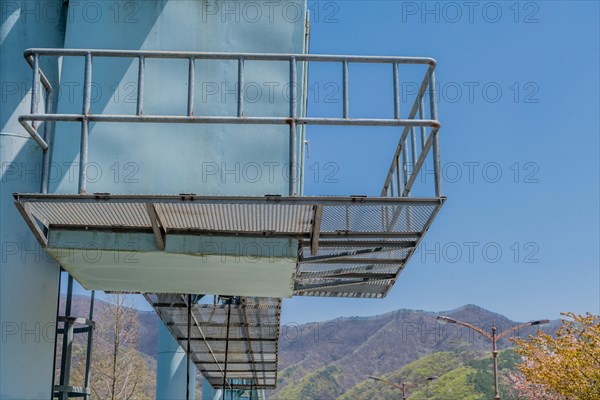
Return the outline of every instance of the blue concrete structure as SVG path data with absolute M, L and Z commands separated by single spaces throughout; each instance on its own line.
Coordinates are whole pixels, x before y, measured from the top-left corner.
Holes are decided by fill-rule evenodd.
M 159 346 L 157 360 L 157 389 L 156 398 L 159 400 L 165 400 L 185 398 L 187 374 L 186 371 L 187 360 L 185 351 L 179 345 L 165 326 L 161 324 L 159 328 Z M 196 373 L 196 367 L 192 364 L 187 367 L 190 369 L 190 380 L 189 391 L 190 399 L 195 399 Z
M 0 247 L 0 321 L 1 327 L 0 350 L 0 399 L 48 399 L 51 393 L 59 269 L 58 264 L 47 256 L 33 237 L 14 206 L 11 196 L 12 192 L 39 192 L 41 188 L 40 173 L 42 154 L 39 148 L 17 121 L 18 115 L 29 112 L 31 96 L 31 71 L 23 60 L 22 55 L 24 49 L 34 46 L 63 47 L 65 19 L 62 10 L 62 0 L 50 0 L 42 2 L 1 2 L 0 50 L 1 92 L 0 113 Z M 55 65 L 44 63 L 44 67 L 52 81 L 58 81 L 59 72 Z
M 251 126 L 146 124 L 142 127 L 124 123 L 98 124 L 91 126 L 87 192 L 134 193 L 240 195 L 289 194 L 285 167 L 289 162 L 289 144 L 286 126 Z M 195 1 L 135 1 L 135 23 L 115 22 L 113 18 L 92 19 L 78 17 L 86 1 L 75 3 L 70 7 L 65 42 L 65 48 L 164 50 L 169 51 L 304 53 L 305 15 L 285 20 L 280 9 L 270 19 L 266 14 L 256 23 L 241 16 L 236 24 L 237 12 L 243 13 L 244 1 L 222 2 L 199 0 Z M 91 113 L 122 114 L 135 112 L 135 88 L 130 85 L 137 80 L 138 60 L 124 59 L 99 59 L 94 62 Z M 186 112 L 188 64 L 182 61 L 149 59 L 145 65 L 144 114 L 182 115 Z M 290 74 L 286 63 L 247 62 L 245 73 L 245 116 L 286 115 L 288 111 L 286 83 Z M 235 115 L 236 109 L 235 80 L 237 76 L 237 65 L 233 61 L 196 61 L 195 114 L 200 115 Z M 72 163 L 77 160 L 79 129 L 78 123 L 57 123 L 52 156 L 55 164 Z M 79 89 L 83 84 L 83 59 L 66 57 L 62 65 L 63 82 Z M 63 169 L 52 183 L 50 192 L 77 193 L 77 181 Z M 57 108 L 60 113 L 80 112 L 81 98 L 78 91 L 74 98 L 62 95 Z M 103 15 L 111 15 L 113 4 L 89 1 Z M 305 9 L 303 0 L 284 3 L 296 4 L 302 14 Z

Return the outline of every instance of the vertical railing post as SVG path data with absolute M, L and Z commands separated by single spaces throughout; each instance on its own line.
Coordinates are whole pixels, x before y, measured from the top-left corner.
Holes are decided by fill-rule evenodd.
M 90 112 L 92 73 L 92 56 L 91 52 L 87 52 L 85 58 L 84 82 L 83 95 L 82 120 L 81 125 L 81 137 L 79 163 L 79 194 L 86 194 L 86 168 L 88 160 L 88 148 L 89 126 L 88 116 Z
M 58 347 L 59 324 L 60 310 L 60 301 L 62 296 L 61 292 L 62 280 L 62 273 L 63 271 L 62 267 L 59 267 L 58 280 L 58 288 L 56 308 L 56 315 L 54 337 L 55 341 L 54 342 L 53 362 L 52 371 L 51 384 L 52 396 L 52 400 L 55 398 L 56 374 L 57 349 Z
M 399 82 L 398 63 L 393 63 L 393 76 L 394 98 L 394 119 L 400 119 L 400 87 Z M 400 156 L 399 153 L 395 160 L 396 165 L 395 167 L 396 171 L 397 187 L 398 197 L 401 197 L 402 191 L 400 164 L 399 160 Z M 393 182 L 393 175 L 392 173 L 391 181 Z
M 290 58 L 290 75 L 289 79 L 290 83 L 289 95 L 290 99 L 290 122 L 289 120 L 290 130 L 289 134 L 290 138 L 290 174 L 289 191 L 291 196 L 295 196 L 297 194 L 296 185 L 297 176 L 296 171 L 297 165 L 297 133 L 296 124 L 297 102 L 297 62 L 295 57 Z
M 405 138 L 405 140 L 402 144 L 402 155 L 403 161 L 402 163 L 403 181 L 404 186 L 405 188 L 408 181 L 408 154 L 407 145 L 407 141 Z
M 39 60 L 39 54 L 34 52 L 33 61 L 33 69 L 32 90 L 31 99 L 30 114 L 37 114 L 38 107 L 39 101 L 40 81 Z M 36 123 L 35 120 L 32 124 L 33 128 L 36 129 Z
M 441 184 L 440 157 L 438 134 L 438 128 L 432 128 L 433 141 L 432 146 L 434 170 L 435 188 L 435 193 L 436 197 L 442 197 Z M 430 71 L 429 87 L 430 103 L 430 111 L 431 119 L 437 121 L 437 105 L 435 89 L 435 74 L 432 67 Z
M 38 52 L 33 53 L 32 69 L 33 73 L 32 78 L 32 88 L 30 114 L 38 114 L 39 105 L 43 90 L 45 89 L 44 104 L 44 109 L 43 114 L 47 115 L 53 112 L 52 106 L 53 102 L 53 94 L 51 84 L 44 76 L 39 64 L 40 56 Z M 41 193 L 47 193 L 49 184 L 50 154 L 50 149 L 52 142 L 52 123 L 49 121 L 44 121 L 44 133 L 43 140 L 47 146 L 42 147 L 43 154 L 42 158 L 41 181 Z M 41 121 L 31 121 L 31 126 L 36 133 Z
M 140 54 L 138 61 L 138 82 L 137 101 L 136 114 L 139 116 L 143 115 L 143 107 L 144 87 L 145 65 L 145 56 Z
M 238 62 L 238 93 L 237 103 L 238 101 L 237 116 L 242 118 L 244 114 L 244 59 L 239 57 Z
M 397 155 L 399 156 L 395 158 L 395 162 L 396 176 L 398 192 L 398 197 L 402 197 L 402 174 L 400 166 L 400 154 Z
M 190 117 L 194 115 L 194 103 L 195 81 L 195 60 L 192 56 L 189 59 L 188 83 L 188 88 L 187 111 L 187 115 Z
M 416 164 L 417 160 L 417 153 L 416 140 L 415 127 L 410 127 L 411 151 L 411 160 L 410 167 L 411 165 L 410 175 L 412 179 L 412 175 L 417 173 L 415 169 Z M 411 230 L 413 229 L 412 225 L 412 208 L 408 207 L 406 210 L 407 220 L 407 229 Z M 410 196 L 410 190 L 407 194 L 407 196 Z M 407 170 L 407 176 L 409 175 Z
M 343 118 L 345 119 L 349 118 L 349 98 L 348 77 L 349 72 L 348 69 L 348 61 L 343 61 Z
M 232 299 L 228 299 L 226 305 L 227 303 L 227 315 L 226 334 L 225 351 L 225 355 L 223 377 L 223 395 L 225 394 L 227 382 L 228 363 L 229 349 L 229 342 L 230 344 L 229 335 L 230 331 L 231 309 L 231 305 Z
M 421 149 L 424 149 L 426 141 L 426 127 L 422 126 L 420 128 L 421 145 Z M 424 114 L 424 96 L 422 96 L 420 100 L 419 113 L 419 117 L 421 120 L 425 119 Z
M 89 390 L 90 384 L 91 360 L 92 355 L 93 339 L 93 334 L 95 326 L 93 322 L 93 315 L 95 296 L 95 291 L 93 290 L 91 291 L 90 306 L 88 315 L 88 319 L 90 324 L 88 327 L 89 331 L 88 332 L 87 342 L 86 357 L 85 371 L 84 380 L 84 389 Z M 84 395 L 85 400 L 89 399 L 89 392 Z
M 406 191 L 407 185 L 409 178 L 409 169 L 408 150 L 407 145 L 408 147 L 408 136 L 407 136 L 402 146 L 403 168 L 404 193 L 405 191 L 408 198 L 410 195 L 410 191 Z M 406 211 L 407 225 L 407 230 L 411 230 L 412 226 L 411 219 L 411 208 L 407 207 Z
M 43 152 L 41 182 L 41 191 L 43 194 L 48 193 L 51 149 L 53 140 L 52 135 L 52 126 L 50 121 L 44 121 L 44 140 L 48 146 Z M 47 87 L 46 92 L 44 108 L 44 114 L 48 114 L 52 113 L 53 101 L 53 97 L 54 93 L 52 92 L 51 87 Z
M 43 150 L 42 164 L 41 185 L 41 192 L 44 194 L 48 193 L 49 184 L 50 176 L 50 156 L 52 141 L 52 131 L 50 125 L 50 121 L 46 121 L 44 124 L 44 139 L 48 145 L 47 149 Z M 48 102 L 51 101 L 49 94 L 46 99 L 46 108 L 45 112 L 47 115 L 49 111 L 48 106 Z
M 415 127 L 411 127 L 411 175 L 416 172 L 415 171 L 415 167 L 417 160 L 417 143 L 415 131 Z
M 396 119 L 400 119 L 400 87 L 398 69 L 398 63 L 393 63 L 393 75 L 394 97 L 394 118 Z
M 63 320 L 63 336 L 59 385 L 61 387 L 60 396 L 61 400 L 68 400 L 68 392 L 65 386 L 69 386 L 70 380 L 71 358 L 72 354 L 73 334 L 73 324 L 71 318 L 72 299 L 73 287 L 73 277 L 69 274 L 68 279 L 67 292 L 65 308 L 65 314 Z
M 191 378 L 190 374 L 191 354 L 191 331 L 192 309 L 192 295 L 188 293 L 187 298 L 187 321 L 186 356 L 186 400 L 190 400 L 190 384 Z

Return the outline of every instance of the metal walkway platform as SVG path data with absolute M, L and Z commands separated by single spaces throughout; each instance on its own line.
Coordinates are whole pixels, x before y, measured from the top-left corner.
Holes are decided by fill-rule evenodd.
M 390 289 L 444 202 L 444 198 L 292 197 L 269 196 L 261 197 L 214 197 L 187 195 L 177 196 L 99 195 L 15 194 L 16 205 L 43 247 L 53 247 L 51 232 L 64 231 L 150 233 L 154 235 L 155 251 L 166 252 L 171 235 L 189 237 L 244 237 L 260 239 L 271 238 L 298 239 L 298 246 L 293 294 L 307 296 L 384 297 Z M 263 258 L 269 258 L 274 254 L 257 254 Z
M 86 289 L 143 293 L 209 382 L 216 387 L 275 388 L 281 298 L 292 295 L 385 298 L 444 203 L 442 192 L 434 59 L 423 57 L 393 57 L 299 54 L 261 54 L 69 49 L 28 49 L 23 56 L 33 69 L 30 113 L 19 117 L 19 122 L 42 149 L 41 194 L 14 194 L 16 205 L 42 247 Z M 88 191 L 90 132 L 99 124 L 130 124 L 130 132 L 136 132 L 141 124 L 165 124 L 289 126 L 281 132 L 287 135 L 289 152 L 287 196 L 219 197 L 201 195 L 117 195 L 105 193 L 86 194 L 92 190 L 117 192 L 121 188 L 98 186 Z M 379 197 L 302 197 L 304 128 L 311 126 L 380 127 L 398 128 L 399 137 Z M 188 64 L 186 107 L 179 115 L 146 114 L 143 101 L 157 93 L 145 93 L 146 61 L 161 60 L 184 62 Z M 134 85 L 135 109 L 115 114 L 92 108 L 92 87 L 97 79 L 94 63 L 126 59 L 138 70 Z M 387 68 L 391 79 L 389 116 L 357 118 L 350 109 L 351 68 L 364 63 Z M 226 62 L 237 68 L 236 91 L 236 111 L 226 115 L 212 115 L 203 104 L 196 104 L 198 81 L 195 70 L 210 62 Z M 56 124 L 79 123 L 80 129 L 76 194 L 49 194 L 50 170 Z M 280 65 L 285 89 L 282 112 L 255 115 L 248 111 L 243 89 L 256 62 Z M 311 65 L 328 62 L 338 66 L 341 76 L 341 109 L 323 116 L 311 116 L 305 104 L 307 97 L 302 88 Z M 72 113 L 59 112 L 51 105 L 55 90 L 40 66 L 59 57 L 77 58 L 82 64 L 82 110 Z M 433 195 L 425 198 L 410 197 L 427 159 L 433 166 Z M 422 76 L 418 89 L 407 101 L 412 104 L 404 112 L 402 83 L 410 69 Z M 231 305 L 206 305 L 191 301 L 209 293 L 238 299 Z M 128 263 L 122 247 L 130 241 L 135 244 L 136 263 Z M 86 254 L 85 240 L 93 244 L 91 254 Z M 257 193 L 262 194 L 282 190 L 265 188 Z M 240 252 L 237 246 L 245 246 L 249 253 Z M 131 187 L 124 187 L 121 192 L 131 192 Z M 239 261 L 240 255 L 252 258 Z
M 281 299 L 273 298 L 241 297 L 238 304 L 193 304 L 190 311 L 189 338 L 188 344 L 188 303 L 185 295 L 167 294 L 145 294 L 146 298 L 184 350 L 190 348 L 190 358 L 213 387 L 217 388 L 246 389 L 270 389 L 275 388 L 277 376 L 278 344 L 280 321 Z
M 16 194 L 17 206 L 38 240 L 58 262 L 88 289 L 153 293 L 181 293 L 279 297 L 295 295 L 381 298 L 387 294 L 445 200 L 442 195 L 435 76 L 435 60 L 425 57 L 377 57 L 337 55 L 215 53 L 78 49 L 29 49 L 23 54 L 33 70 L 31 112 L 18 120 L 43 150 L 42 177 L 42 194 Z M 143 124 L 254 125 L 289 125 L 289 196 L 235 197 L 86 194 L 90 125 L 107 123 Z M 400 136 L 379 197 L 303 197 L 297 167 L 302 164 L 298 127 L 315 126 L 397 127 Z M 100 59 L 107 61 L 128 58 L 138 69 L 135 113 L 116 115 L 94 113 L 91 107 L 92 65 Z M 148 115 L 143 112 L 146 59 L 178 60 L 189 63 L 187 109 L 183 115 Z M 289 67 L 287 109 L 282 115 L 245 115 L 243 91 L 246 67 L 257 61 Z M 195 66 L 201 62 L 225 61 L 237 64 L 237 112 L 231 115 L 204 115 L 195 109 Z M 359 64 L 387 65 L 391 80 L 393 118 L 355 118 L 350 113 L 350 67 Z M 59 122 L 78 122 L 81 126 L 78 183 L 78 195 L 47 194 L 53 126 Z M 40 66 L 40 59 L 72 56 L 82 62 L 84 87 L 81 114 L 64 114 L 47 107 L 41 112 L 38 101 L 52 93 L 53 88 Z M 342 77 L 341 115 L 310 116 L 306 109 L 299 110 L 298 100 L 304 96 L 296 86 L 303 78 L 299 70 L 323 62 L 338 64 Z M 53 242 L 63 237 L 62 250 L 69 250 L 65 238 L 80 240 L 83 236 L 104 246 L 124 237 L 108 236 L 106 232 L 128 232 L 139 247 L 140 266 L 117 264 L 110 261 L 120 249 L 103 248 L 106 258 L 90 263 L 84 256 L 74 261 L 60 257 Z M 251 238 L 261 253 L 269 245 L 258 238 L 277 238 L 288 247 L 278 254 L 257 254 L 277 258 L 277 263 L 262 258 L 262 269 L 248 265 L 218 262 L 228 251 L 210 253 L 208 262 L 200 268 L 191 248 L 206 245 L 208 240 L 228 245 L 242 243 L 241 238 Z M 402 112 L 401 71 L 409 66 L 419 69 L 422 79 L 408 112 Z M 434 195 L 426 198 L 412 198 L 411 193 L 426 159 L 432 161 Z M 173 275 L 165 266 L 175 264 L 175 271 L 187 271 L 180 282 L 170 282 Z M 202 288 L 189 282 L 204 282 Z

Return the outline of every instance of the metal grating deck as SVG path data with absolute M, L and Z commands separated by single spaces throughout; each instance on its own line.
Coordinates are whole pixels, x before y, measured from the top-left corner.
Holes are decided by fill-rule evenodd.
M 88 231 L 147 232 L 154 234 L 157 250 L 163 251 L 170 234 L 201 236 L 242 236 L 258 238 L 271 237 L 299 239 L 294 295 L 312 296 L 367 297 L 381 298 L 387 294 L 446 199 L 442 198 L 378 197 L 287 197 L 275 196 L 253 197 L 219 197 L 188 195 L 173 196 L 115 195 L 106 194 L 84 195 L 32 194 L 15 194 L 16 205 L 43 247 L 48 247 L 48 232 L 54 229 L 84 229 Z
M 275 298 L 241 297 L 239 303 L 230 305 L 218 304 L 193 304 L 191 311 L 190 338 L 191 359 L 211 385 L 216 388 L 222 388 L 225 379 L 227 388 L 254 389 L 275 388 L 277 376 L 277 358 L 280 321 L 281 299 Z M 145 294 L 145 297 L 177 340 L 183 349 L 187 349 L 188 309 L 185 295 L 175 294 Z

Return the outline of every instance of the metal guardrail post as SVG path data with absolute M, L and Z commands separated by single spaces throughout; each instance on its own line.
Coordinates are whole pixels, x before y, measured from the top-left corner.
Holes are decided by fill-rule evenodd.
M 138 59 L 138 85 L 137 96 L 136 115 L 143 115 L 143 107 L 144 89 L 145 81 L 144 83 L 145 69 L 145 58 L 142 54 Z
M 68 277 L 67 293 L 65 309 L 65 317 L 63 324 L 63 337 L 61 359 L 61 368 L 60 372 L 59 385 L 63 387 L 69 386 L 70 382 L 71 359 L 73 339 L 73 322 L 67 318 L 71 316 L 72 295 L 73 287 L 73 278 L 70 274 Z M 61 400 L 68 400 L 68 392 L 64 391 L 61 394 Z
M 295 57 L 290 58 L 290 75 L 289 79 L 290 89 L 289 95 L 290 99 L 290 117 L 289 121 L 290 151 L 289 191 L 291 196 L 295 196 L 297 193 L 296 187 L 297 183 L 296 171 L 297 165 L 297 131 L 296 127 L 297 99 L 297 62 Z
M 191 336 L 192 314 L 192 295 L 188 293 L 186 297 L 187 309 L 187 330 L 186 337 L 187 341 L 186 346 L 186 400 L 190 400 L 190 386 L 191 378 L 190 374 L 191 354 L 192 356 L 191 347 Z
M 37 114 L 40 97 L 40 77 L 39 54 L 35 53 L 33 57 L 32 74 L 33 72 L 32 81 L 32 88 L 30 114 Z M 50 152 L 48 148 L 43 149 L 42 172 L 41 177 L 41 189 L 43 193 L 47 193 L 49 169 L 49 158 Z M 32 122 L 32 127 L 35 131 L 39 125 L 39 123 Z M 49 94 L 48 92 L 45 104 L 46 111 L 47 111 Z M 44 129 L 47 134 L 48 131 L 47 127 L 49 123 L 47 121 L 44 125 Z
M 394 97 L 394 118 L 396 119 L 400 119 L 400 86 L 398 68 L 398 63 L 393 63 L 393 75 Z
M 344 60 L 343 63 L 343 118 L 348 120 L 349 116 L 349 82 L 348 84 L 349 76 L 349 71 L 348 61 Z
M 400 197 L 402 192 L 402 178 L 400 164 L 400 158 L 399 156 L 395 158 L 396 177 L 398 190 L 398 197 Z
M 92 76 L 92 56 L 91 52 L 87 52 L 85 56 L 84 86 L 83 91 L 83 100 L 81 128 L 81 132 L 79 176 L 79 194 L 86 194 L 86 172 L 88 157 L 89 121 L 87 117 L 90 113 L 91 90 Z
M 438 134 L 438 128 L 432 128 L 431 136 L 433 134 L 432 152 L 434 169 L 435 189 L 435 194 L 437 198 L 442 196 L 441 183 L 440 156 Z M 430 107 L 431 119 L 437 120 L 437 105 L 435 87 L 435 73 L 431 69 L 429 83 Z
M 84 381 L 84 388 L 89 388 L 90 386 L 91 361 L 93 344 L 93 336 L 94 326 L 90 325 L 89 328 L 87 340 L 86 359 Z M 88 320 L 93 322 L 93 313 L 95 297 L 95 292 L 93 289 L 91 292 L 90 307 L 88 315 Z M 89 399 L 89 393 L 84 394 L 84 399 Z
M 398 68 L 398 63 L 393 63 L 393 76 L 394 98 L 394 119 L 400 119 L 400 86 Z M 395 157 L 396 168 L 397 186 L 397 192 L 399 198 L 402 192 L 402 181 L 400 173 L 400 168 L 399 157 Z M 390 182 L 392 186 L 392 196 L 393 194 L 393 173 Z
M 50 148 L 52 141 L 52 134 L 53 134 L 51 122 L 47 121 L 44 124 L 44 140 L 47 144 L 47 148 L 43 150 L 42 163 L 41 186 L 41 193 L 47 193 L 50 179 L 49 175 L 50 167 Z M 52 112 L 53 108 L 53 96 L 54 94 L 48 82 L 47 86 L 42 79 L 42 84 L 44 87 L 46 93 L 45 97 L 44 114 L 48 114 Z M 43 73 L 38 69 L 38 75 L 43 76 Z
M 244 116 L 244 59 L 239 57 L 238 62 L 238 81 L 237 112 L 237 116 L 241 118 Z
M 412 173 L 416 172 L 416 168 L 415 167 L 417 159 L 417 145 L 416 140 L 415 127 L 412 127 L 410 136 L 411 140 L 411 164 L 410 162 L 411 167 L 411 171 Z
M 426 137 L 426 128 L 424 127 L 420 127 L 421 147 L 422 151 L 425 147 Z M 424 97 L 421 97 L 420 101 L 419 110 L 419 119 L 423 120 L 424 118 Z
M 406 188 L 409 177 L 408 176 L 408 155 L 407 144 L 407 140 L 405 139 L 402 145 L 402 160 L 403 158 L 402 167 L 403 183 L 405 188 Z
M 36 52 L 33 57 L 33 63 L 32 70 L 33 68 L 32 88 L 31 101 L 30 114 L 37 114 L 39 99 L 40 72 L 39 65 L 39 56 Z M 33 128 L 36 129 L 35 123 L 32 123 Z
M 194 103 L 195 81 L 195 60 L 192 56 L 189 59 L 188 83 L 188 88 L 187 111 L 187 115 L 190 117 L 194 115 Z

